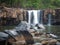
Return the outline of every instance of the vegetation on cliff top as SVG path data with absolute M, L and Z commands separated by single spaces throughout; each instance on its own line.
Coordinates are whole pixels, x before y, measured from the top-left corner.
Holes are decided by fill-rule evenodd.
M 40 9 L 51 8 L 60 8 L 60 0 L 0 0 L 0 4 L 7 5 L 7 6 L 12 7 L 16 7 L 27 8 L 34 9 L 32 8 L 36 9 Z M 5 4 L 3 4 L 3 3 L 4 3 Z

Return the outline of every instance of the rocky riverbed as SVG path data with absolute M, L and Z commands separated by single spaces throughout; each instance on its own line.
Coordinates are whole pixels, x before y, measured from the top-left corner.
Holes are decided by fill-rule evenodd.
M 30 43 L 35 42 L 32 44 L 27 44 L 30 45 L 60 45 L 60 42 L 57 40 L 58 38 L 59 37 L 53 34 L 44 32 L 45 31 L 40 29 L 40 27 L 38 32 L 37 28 L 26 28 L 30 25 L 27 25 L 27 23 L 23 21 L 19 24 L 19 25 L 14 28 L 15 29 L 7 30 L 7 31 L 12 34 L 13 34 L 13 36 L 17 33 L 17 34 L 18 35 L 12 38 L 11 36 L 8 41 L 14 45 L 25 45 L 23 44 L 27 45 L 25 43 L 29 42 Z M 15 41 L 12 39 L 15 38 L 17 41 Z M 25 33 L 25 31 L 26 31 L 26 32 Z M 32 41 L 31 42 L 31 40 L 32 40 Z M 5 30 L 5 31 L 6 31 L 6 30 Z
M 26 27 L 30 25 L 26 25 L 28 24 L 25 22 L 23 23 L 22 23 L 25 27 L 26 28 L 23 27 L 19 29 L 24 29 L 22 30 L 27 29 L 28 29 L 28 33 L 29 31 L 30 33 L 33 37 L 35 44 L 33 45 L 57 45 L 57 42 L 59 42 L 56 38 L 58 37 L 56 35 L 44 32 L 44 29 L 39 29 L 39 31 L 37 31 L 37 28 L 32 27 L 34 28 L 30 29 Z M 24 23 L 25 23 L 25 24 L 24 25 Z M 20 25 L 21 27 L 21 24 Z

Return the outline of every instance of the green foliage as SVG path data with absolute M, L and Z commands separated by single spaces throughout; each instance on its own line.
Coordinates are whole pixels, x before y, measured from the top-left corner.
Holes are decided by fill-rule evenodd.
M 60 8 L 60 0 L 0 0 L 0 4 L 5 3 L 9 6 L 13 7 L 17 7 L 28 8 L 40 9 L 51 8 Z

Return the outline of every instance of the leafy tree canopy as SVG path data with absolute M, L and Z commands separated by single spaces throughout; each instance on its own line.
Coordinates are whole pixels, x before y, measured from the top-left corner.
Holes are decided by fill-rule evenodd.
M 18 7 L 25 8 L 29 8 L 40 9 L 51 8 L 55 9 L 53 8 L 60 8 L 60 0 L 0 0 L 0 4 L 4 3 L 8 6 L 13 7 Z

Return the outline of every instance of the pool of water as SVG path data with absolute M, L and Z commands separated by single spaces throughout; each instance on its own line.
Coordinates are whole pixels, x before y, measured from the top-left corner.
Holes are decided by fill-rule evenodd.
M 46 29 L 46 33 L 47 32 L 57 35 L 60 39 L 60 26 L 59 25 L 55 25 L 54 27 L 54 25 L 50 26 L 46 26 L 45 24 Z M 10 30 L 8 29 L 12 29 L 17 26 L 0 26 L 0 31 L 3 31 L 7 29 Z
M 11 29 L 12 29 L 16 26 L 0 26 L 0 31 L 8 30 Z
M 60 25 L 54 25 L 56 26 L 53 25 L 51 26 L 45 26 L 46 28 L 46 32 L 47 32 L 57 35 L 60 39 Z

